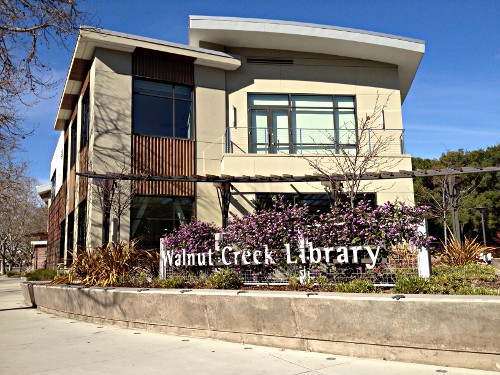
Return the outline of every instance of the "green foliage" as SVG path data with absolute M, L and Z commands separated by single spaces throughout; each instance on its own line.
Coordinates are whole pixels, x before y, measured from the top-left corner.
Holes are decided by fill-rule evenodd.
M 328 290 L 333 292 L 354 293 L 372 293 L 376 291 L 376 289 L 372 281 L 360 279 L 355 279 L 348 283 L 331 284 L 328 288 Z
M 486 265 L 480 264 L 467 264 L 462 266 L 451 266 L 443 265 L 433 268 L 433 276 L 447 275 L 451 277 L 457 278 L 461 278 L 467 280 L 474 281 L 478 280 L 491 281 L 495 279 L 495 268 Z
M 235 289 L 239 288 L 243 285 L 243 281 L 235 272 L 228 268 L 223 268 L 225 269 L 218 270 L 212 273 L 207 279 L 207 284 L 210 288 L 221 289 Z
M 54 281 L 54 283 L 72 283 L 76 281 L 84 285 L 98 286 L 137 285 L 141 283 L 146 284 L 148 278 L 150 279 L 158 275 L 159 261 L 159 253 L 137 249 L 134 241 L 127 243 L 123 242 L 119 243 L 110 243 L 106 246 L 101 246 L 85 249 L 81 252 L 73 255 L 74 259 L 73 263 L 69 270 L 68 274 Z
M 443 243 L 444 251 L 441 257 L 442 262 L 448 265 L 453 265 L 457 266 L 462 265 L 475 263 L 482 252 L 488 253 L 493 250 L 491 247 L 486 247 L 477 241 L 477 237 L 471 238 L 466 236 L 463 242 L 460 244 L 449 229 L 449 239 L 447 244 Z
M 56 270 L 46 269 L 38 269 L 34 271 L 26 274 L 26 277 L 27 281 L 50 281 L 54 279 L 57 275 L 57 271 Z
M 415 276 L 405 276 L 398 279 L 393 289 L 393 293 L 412 294 L 455 294 L 462 295 L 466 294 L 485 295 L 500 295 L 500 290 L 496 289 L 490 289 L 483 287 L 477 287 L 472 284 L 473 281 L 481 280 L 488 281 L 494 280 L 495 276 L 495 272 L 493 268 L 488 266 L 467 264 L 463 266 L 443 266 L 437 267 L 433 270 L 433 274 L 430 278 L 426 279 Z
M 173 275 L 175 276 L 171 276 L 164 280 L 156 278 L 152 280 L 151 285 L 152 287 L 157 288 L 164 288 L 171 289 L 182 288 L 186 286 L 186 283 L 183 276 L 181 275 Z
M 496 231 L 500 226 L 500 172 L 490 172 L 478 174 L 469 174 L 457 176 L 457 180 L 459 184 L 459 189 L 466 193 L 461 195 L 459 203 L 459 220 L 465 234 L 472 233 L 482 238 L 481 217 L 479 211 L 474 207 L 483 206 L 488 208 L 485 214 L 485 220 L 487 243 L 491 244 Z M 484 149 L 466 151 L 462 149 L 445 153 L 438 159 L 424 159 L 416 157 L 412 158 L 413 169 L 437 169 L 455 167 L 482 167 L 500 165 L 500 144 Z M 414 179 L 416 201 L 432 206 L 436 217 L 430 221 L 429 228 L 432 236 L 443 239 L 444 225 L 451 226 L 451 219 L 448 211 L 447 215 L 447 221 L 443 224 L 441 206 L 442 204 L 442 182 L 445 177 L 427 177 Z
M 15 271 L 8 271 L 6 274 L 7 277 L 10 278 L 16 278 L 21 277 L 24 275 L 19 272 Z
M 330 285 L 330 283 L 327 277 L 323 275 L 320 275 L 315 278 L 315 281 L 320 288 L 322 288 L 326 287 Z

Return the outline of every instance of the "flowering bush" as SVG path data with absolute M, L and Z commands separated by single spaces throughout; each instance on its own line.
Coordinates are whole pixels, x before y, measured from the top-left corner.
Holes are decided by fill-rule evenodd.
M 221 229 L 217 227 L 212 223 L 207 223 L 195 220 L 189 223 L 182 224 L 179 228 L 170 233 L 165 236 L 165 242 L 167 250 L 173 251 L 174 254 L 181 253 L 184 248 L 187 253 L 203 253 L 211 250 L 213 251 L 215 247 L 215 233 L 221 232 Z
M 379 245 L 388 248 L 404 242 L 408 242 L 418 247 L 426 245 L 433 239 L 422 235 L 418 230 L 418 225 L 422 222 L 426 207 L 412 207 L 400 202 L 386 204 L 373 208 L 369 202 L 361 201 L 353 208 L 346 204 L 333 207 L 331 212 L 320 216 L 314 223 L 314 229 L 310 234 L 310 239 L 317 246 L 348 245 Z
M 297 251 L 299 241 L 307 230 L 311 222 L 308 212 L 308 207 L 285 203 L 282 196 L 274 196 L 272 199 L 272 207 L 265 209 L 261 209 L 241 217 L 234 217 L 229 223 L 225 230 L 224 243 L 230 246 L 234 246 L 243 251 L 262 250 L 264 245 L 268 246 L 269 250 L 282 250 L 285 244 L 290 244 L 292 250 Z M 275 253 L 272 258 L 279 262 L 279 254 Z

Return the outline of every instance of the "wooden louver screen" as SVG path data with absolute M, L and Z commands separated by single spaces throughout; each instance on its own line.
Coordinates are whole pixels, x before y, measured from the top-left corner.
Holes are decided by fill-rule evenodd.
M 139 77 L 148 78 L 177 83 L 189 85 L 194 85 L 194 64 L 195 58 L 177 55 L 164 52 L 153 51 L 147 49 L 137 48 L 133 54 L 133 75 Z
M 133 173 L 140 175 L 171 176 L 190 176 L 194 174 L 194 142 L 189 140 L 133 135 Z M 162 181 L 139 181 L 134 181 L 137 194 L 152 195 L 194 196 L 194 182 Z

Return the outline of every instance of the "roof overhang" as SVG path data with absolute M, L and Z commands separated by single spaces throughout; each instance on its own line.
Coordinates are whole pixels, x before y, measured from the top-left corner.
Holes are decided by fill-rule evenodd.
M 79 34 L 68 73 L 54 126 L 55 130 L 64 130 L 65 123 L 71 118 L 72 112 L 78 100 L 79 94 L 88 71 L 96 48 L 102 48 L 132 53 L 137 47 L 195 58 L 194 64 L 228 70 L 234 70 L 240 67 L 241 63 L 238 57 L 216 51 L 144 37 L 89 27 L 82 27 Z
M 189 29 L 189 46 L 199 46 L 200 41 L 210 42 L 226 46 L 237 47 L 288 50 L 342 56 L 375 61 L 398 65 L 401 99 L 404 101 L 425 51 L 425 45 L 424 41 L 392 35 L 347 28 L 313 24 L 271 20 L 202 16 L 190 16 Z
M 43 201 L 47 204 L 51 194 L 51 184 L 50 182 L 45 184 L 36 186 L 36 189 L 37 193 Z

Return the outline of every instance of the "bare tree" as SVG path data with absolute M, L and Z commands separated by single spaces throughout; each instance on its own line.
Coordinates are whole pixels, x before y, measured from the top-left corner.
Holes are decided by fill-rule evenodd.
M 135 177 L 132 182 L 127 175 L 129 168 L 125 164 L 117 168 L 118 172 L 108 173 L 110 178 L 106 179 L 94 179 L 92 184 L 94 193 L 93 205 L 100 209 L 102 214 L 102 243 L 105 244 L 109 242 L 109 236 L 111 216 L 117 219 L 116 233 L 117 231 L 117 241 L 120 242 L 120 233 L 121 217 L 130 210 L 133 200 L 141 185 L 147 179 L 148 174 L 144 173 Z
M 33 180 L 23 175 L 15 179 L 15 183 L 11 184 L 7 190 L 2 192 L 2 204 L 0 208 L 0 247 L 1 269 L 5 270 L 6 262 L 23 263 L 31 260 L 33 250 L 30 244 L 30 238 L 26 235 L 36 232 L 45 232 L 47 228 L 47 209 L 40 200 L 36 192 Z
M 43 60 L 41 51 L 50 46 L 67 47 L 69 39 L 77 34 L 80 24 L 88 19 L 88 14 L 79 9 L 79 0 L 0 0 L 0 136 L 0 142 L 6 141 L 6 135 L 17 137 L 26 136 L 31 131 L 23 129 L 19 112 L 20 107 L 32 104 L 38 98 L 51 92 L 59 82 L 53 78 L 50 63 Z
M 325 133 L 326 142 L 317 143 L 320 147 L 316 155 L 305 155 L 299 156 L 306 160 L 311 168 L 321 175 L 327 178 L 330 186 L 327 186 L 327 192 L 336 200 L 335 193 L 339 192 L 346 195 L 352 207 L 354 207 L 355 200 L 362 183 L 362 176 L 370 172 L 389 170 L 399 162 L 393 158 L 388 158 L 384 156 L 393 146 L 397 139 L 388 132 L 375 127 L 379 124 L 391 95 L 382 103 L 378 94 L 372 113 L 358 119 L 357 124 L 348 123 L 339 125 L 339 133 L 344 132 L 341 143 L 340 138 L 330 132 Z

